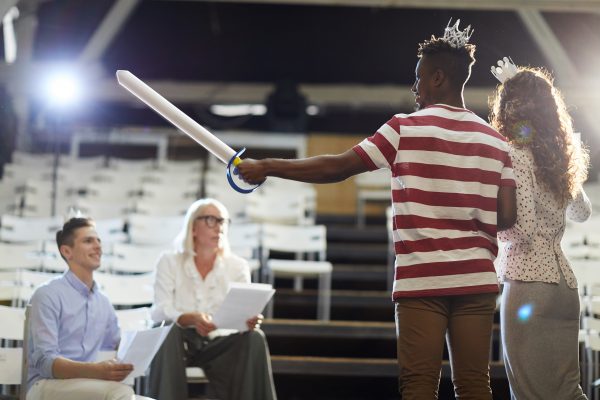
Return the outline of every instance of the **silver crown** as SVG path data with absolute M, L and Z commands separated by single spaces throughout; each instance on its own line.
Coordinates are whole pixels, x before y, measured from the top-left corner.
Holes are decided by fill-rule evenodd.
M 509 57 L 503 57 L 503 59 L 497 61 L 497 66 L 491 66 L 491 71 L 492 75 L 498 79 L 502 83 L 516 75 L 518 72 L 518 68 Z
M 447 41 L 450 45 L 455 48 L 459 48 L 465 46 L 468 42 L 473 32 L 470 25 L 465 29 L 463 31 L 459 30 L 460 19 L 457 20 L 454 25 L 450 26 L 451 22 L 451 18 L 447 26 L 444 31 L 443 39 Z

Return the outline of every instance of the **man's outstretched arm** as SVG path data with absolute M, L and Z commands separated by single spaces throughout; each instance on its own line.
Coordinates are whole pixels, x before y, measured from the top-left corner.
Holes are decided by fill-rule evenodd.
M 330 183 L 339 182 L 357 174 L 368 171 L 368 168 L 354 150 L 351 149 L 343 153 L 335 155 L 323 155 L 301 159 L 279 159 L 269 158 L 261 160 L 246 159 L 237 167 L 244 180 L 250 183 L 255 184 L 261 183 L 269 176 L 310 183 Z

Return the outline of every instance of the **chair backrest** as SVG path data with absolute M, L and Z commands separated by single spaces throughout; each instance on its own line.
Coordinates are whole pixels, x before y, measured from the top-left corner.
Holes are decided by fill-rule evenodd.
M 48 167 L 53 165 L 55 157 L 54 153 L 32 153 L 20 151 L 14 151 L 12 155 L 12 160 L 14 164 L 18 165 L 33 166 L 40 169 L 44 167 Z
M 158 163 L 156 170 L 162 172 L 169 172 L 184 173 L 188 172 L 197 173 L 202 171 L 204 167 L 204 162 L 200 159 L 194 159 L 192 160 L 163 160 Z
M 63 271 L 68 267 L 66 262 L 62 258 L 55 240 L 48 240 L 43 243 L 42 262 L 42 270 L 47 271 Z
M 18 287 L 19 275 L 19 270 L 3 271 L 0 270 L 0 301 L 8 302 L 16 299 Z
M 246 208 L 246 214 L 251 221 L 258 223 L 285 224 L 297 225 L 302 224 L 309 224 L 312 222 L 307 219 L 307 209 L 305 205 L 305 199 L 301 196 L 297 196 L 292 193 L 291 194 L 275 196 L 265 196 L 257 195 L 249 196 Z
M 129 235 L 131 243 L 150 245 L 167 244 L 171 243 L 180 230 L 183 224 L 183 217 L 175 216 L 168 216 L 164 217 L 136 214 L 129 215 Z
M 227 209 L 233 222 L 243 222 L 247 220 L 246 213 L 246 205 L 250 197 L 245 194 L 238 193 L 230 187 L 226 180 L 225 172 L 220 172 L 219 174 L 211 173 L 207 174 L 204 181 L 204 190 L 206 197 L 213 198 L 221 202 Z
M 596 260 L 574 259 L 576 260 L 570 259 L 569 262 L 578 281 L 578 285 L 583 288 L 589 287 L 595 285 L 600 284 L 600 272 L 599 274 L 600 261 Z
M 103 198 L 85 197 L 81 197 L 77 199 L 75 208 L 82 212 L 84 215 L 99 219 L 105 219 L 122 218 L 128 215 L 132 206 L 129 200 L 124 200 Z
M 27 303 L 30 299 L 37 287 L 53 279 L 62 275 L 63 274 L 24 270 L 20 270 L 18 274 L 18 286 L 16 298 L 19 302 Z
M 168 199 L 162 198 L 141 198 L 136 200 L 135 209 L 135 214 L 157 217 L 174 217 L 181 216 L 180 219 L 185 215 L 188 207 L 196 198 L 190 198 L 186 199 L 182 197 L 178 198 L 174 198 Z
M 115 307 L 121 307 L 145 305 L 153 303 L 153 295 L 154 273 L 134 275 L 121 275 L 109 274 L 97 272 L 94 276 L 95 281 L 99 284 L 102 290 L 107 296 L 111 302 Z
M 141 245 L 122 243 L 117 243 L 113 245 L 113 253 L 109 263 L 112 272 L 137 273 L 144 273 L 154 271 L 160 254 L 165 250 L 165 246 Z
M 144 182 L 141 186 L 141 192 L 142 198 L 160 201 L 161 200 L 169 201 L 176 200 L 186 200 L 189 204 L 197 198 L 200 188 L 199 178 L 195 177 L 195 183 L 191 180 L 179 181 L 175 178 L 165 178 L 163 182 Z
M 234 224 L 229 227 L 229 241 L 231 248 L 234 253 L 244 257 L 249 253 L 252 257 L 256 258 L 258 257 L 261 243 L 261 225 L 252 223 L 242 224 Z
M 56 232 L 62 228 L 63 223 L 61 217 L 20 217 L 12 215 L 2 215 L 0 218 L 0 240 L 8 242 L 33 242 L 54 239 Z
M 19 385 L 22 381 L 22 363 L 23 351 L 22 347 L 0 347 L 0 384 L 9 385 Z M 0 339 L 4 339 L 12 341 L 23 341 L 24 337 L 25 315 L 25 309 L 4 306 L 0 306 L 0 335 Z
M 142 171 L 151 170 L 155 168 L 157 160 L 153 158 L 137 159 L 129 159 L 114 157 L 108 159 L 109 168 L 121 171 Z
M 327 245 L 326 234 L 326 227 L 322 225 L 294 226 L 267 224 L 262 225 L 262 237 L 261 244 L 265 254 L 262 256 L 268 256 L 269 251 L 287 252 L 292 253 L 317 254 L 320 260 L 324 260 Z
M 148 329 L 152 323 L 150 311 L 150 307 L 140 307 L 136 308 L 119 310 L 115 310 L 121 332 L 126 331 L 136 331 Z
M 202 180 L 202 171 L 190 171 L 184 170 L 180 171 L 167 169 L 168 170 L 155 170 L 144 173 L 141 177 L 141 182 L 145 184 L 164 185 L 178 187 L 185 187 L 190 192 L 197 192 L 201 186 Z
M 125 222 L 124 218 L 120 217 L 115 218 L 99 219 L 94 218 L 97 233 L 103 244 L 121 243 L 127 241 L 127 236 L 125 232 L 124 233 Z
M 88 182 L 85 187 L 85 198 L 90 199 L 102 199 L 114 202 L 119 201 L 126 201 L 134 196 L 139 192 L 141 184 L 138 184 L 136 180 L 132 178 L 130 179 L 125 176 L 125 177 L 119 179 L 115 178 L 115 180 L 100 180 Z
M 29 243 L 4 243 L 0 242 L 0 270 L 15 270 L 25 268 L 36 269 L 42 265 L 41 252 L 42 246 L 41 242 Z

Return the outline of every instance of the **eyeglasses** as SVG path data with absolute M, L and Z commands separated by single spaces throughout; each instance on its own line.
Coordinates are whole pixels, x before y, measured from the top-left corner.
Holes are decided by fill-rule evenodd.
M 210 228 L 214 228 L 217 224 L 220 226 L 228 224 L 230 220 L 228 219 L 215 216 L 211 215 L 206 215 L 204 216 L 200 216 L 195 219 L 196 220 L 203 220 L 206 225 Z

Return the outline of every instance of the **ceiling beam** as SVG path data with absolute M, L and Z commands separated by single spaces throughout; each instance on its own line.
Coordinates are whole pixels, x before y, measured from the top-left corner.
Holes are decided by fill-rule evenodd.
M 301 84 L 298 89 L 306 96 L 309 103 L 323 107 L 332 106 L 359 108 L 410 110 L 414 107 L 414 98 L 409 85 L 355 85 Z M 175 104 L 238 104 L 242 103 L 259 104 L 264 103 L 266 97 L 275 87 L 271 84 L 225 83 L 158 81 L 148 81 L 147 84 Z M 99 82 L 89 92 L 90 100 L 123 102 L 145 107 L 141 102 L 118 84 L 115 78 Z M 586 104 L 600 104 L 600 83 L 588 82 L 586 86 L 565 88 L 563 92 L 570 105 L 581 107 Z M 477 110 L 488 110 L 488 97 L 493 93 L 494 87 L 466 87 L 465 92 L 465 101 L 468 107 Z
M 80 55 L 79 60 L 82 62 L 95 62 L 99 60 L 116 35 L 120 30 L 138 4 L 140 0 L 117 0 L 107 14 L 93 35 Z
M 249 3 L 326 6 L 366 7 L 383 8 L 456 9 L 497 11 L 502 10 L 506 11 L 522 9 L 534 9 L 545 11 L 589 12 L 600 13 L 600 0 L 425 0 L 311 0 L 186 0 L 190 1 L 211 1 L 224 2 Z
M 520 18 L 541 51 L 552 66 L 557 77 L 563 82 L 568 82 L 577 79 L 577 72 L 576 68 L 567 54 L 563 46 L 545 19 L 539 11 L 531 9 L 523 9 L 517 11 Z

